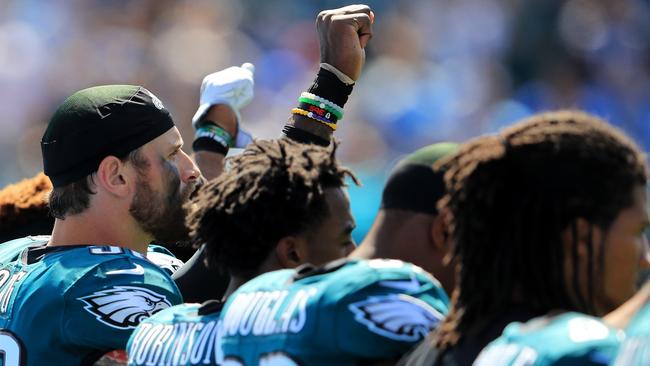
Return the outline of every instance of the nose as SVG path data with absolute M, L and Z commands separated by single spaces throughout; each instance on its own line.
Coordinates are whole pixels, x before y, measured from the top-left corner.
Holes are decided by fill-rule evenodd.
M 194 162 L 182 149 L 179 153 L 179 167 L 181 179 L 183 183 L 197 182 L 201 176 L 200 170 Z

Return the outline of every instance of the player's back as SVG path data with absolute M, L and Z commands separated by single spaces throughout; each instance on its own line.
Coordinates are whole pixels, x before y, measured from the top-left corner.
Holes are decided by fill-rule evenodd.
M 650 365 L 650 301 L 638 312 L 630 322 L 626 331 L 626 339 L 620 348 L 619 353 L 614 364 L 616 366 L 645 366 Z
M 418 267 L 397 260 L 374 260 L 368 261 L 348 260 L 332 262 L 322 268 L 304 267 L 299 270 L 284 270 L 267 273 L 248 282 L 230 297 L 222 313 L 222 348 L 225 359 L 224 365 L 251 365 L 279 363 L 285 365 L 355 365 L 364 360 L 385 359 L 396 359 L 429 333 L 447 312 L 448 298 L 436 280 Z
M 220 349 L 219 344 L 220 314 L 223 303 L 215 300 L 200 304 L 182 304 L 166 309 L 143 321 L 133 333 L 127 345 L 128 365 L 166 365 L 170 366 L 183 365 L 216 365 Z
M 1 344 L 4 348 L 6 366 L 18 365 L 16 358 L 18 349 L 26 359 L 26 365 L 43 365 L 48 364 L 69 365 L 90 364 L 105 352 L 115 349 L 123 349 L 131 332 L 140 321 L 154 313 L 182 301 L 178 290 L 169 276 L 137 252 L 113 246 L 91 246 L 87 245 L 47 247 L 46 242 L 32 241 L 21 243 L 26 247 L 12 258 L 0 256 L 0 326 L 3 330 Z
M 475 362 L 475 366 L 510 366 L 517 365 L 522 366 L 577 365 L 609 365 L 613 360 L 620 344 L 624 337 L 623 332 L 607 326 L 601 319 L 579 313 L 568 312 L 553 316 L 546 316 L 533 319 L 525 323 L 513 323 L 507 326 L 501 336 L 487 346 L 481 353 Z

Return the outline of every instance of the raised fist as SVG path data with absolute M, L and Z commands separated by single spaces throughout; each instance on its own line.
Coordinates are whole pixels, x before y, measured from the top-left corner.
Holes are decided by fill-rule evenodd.
M 360 75 L 365 59 L 365 47 L 372 36 L 372 25 L 374 21 L 374 14 L 367 5 L 351 5 L 344 7 L 320 12 L 316 21 L 316 25 L 319 38 L 321 58 L 321 63 L 327 63 L 335 67 L 353 80 L 357 80 Z
M 239 110 L 248 104 L 253 99 L 254 73 L 254 66 L 250 63 L 245 63 L 241 66 L 233 66 L 217 72 L 208 75 L 204 78 L 201 86 L 199 107 L 192 120 L 193 128 L 197 128 L 202 117 L 211 106 L 219 104 L 224 104 L 233 109 L 239 122 L 240 117 Z

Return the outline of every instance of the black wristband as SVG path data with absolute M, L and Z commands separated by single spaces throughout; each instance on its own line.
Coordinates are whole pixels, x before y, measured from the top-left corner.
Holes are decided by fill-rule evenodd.
M 194 152 L 202 151 L 206 151 L 213 152 L 225 155 L 228 153 L 229 148 L 211 138 L 207 137 L 199 137 L 193 141 L 192 147 Z
M 348 99 L 348 98 L 352 91 L 354 84 L 350 85 L 347 85 L 340 80 L 335 74 L 325 69 L 320 68 L 316 78 L 308 90 L 311 93 L 328 100 L 343 108 Z
M 321 137 L 308 132 L 294 126 L 289 125 L 285 125 L 283 129 L 283 133 L 286 137 L 291 139 L 297 142 L 305 144 L 313 144 L 325 147 L 329 146 L 330 141 L 326 140 Z

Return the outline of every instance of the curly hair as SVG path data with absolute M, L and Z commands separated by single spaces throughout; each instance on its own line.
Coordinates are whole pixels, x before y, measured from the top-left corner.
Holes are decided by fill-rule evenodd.
M 53 228 L 54 219 L 48 214 L 47 195 L 52 189 L 52 184 L 48 178 L 41 172 L 35 176 L 7 186 L 0 191 L 0 242 L 2 242 L 27 235 L 44 234 L 49 234 Z
M 258 140 L 247 147 L 242 154 L 227 159 L 224 172 L 199 189 L 198 193 L 189 204 L 192 210 L 187 221 L 195 248 L 205 242 L 208 264 L 222 268 L 233 274 L 248 276 L 254 274 L 281 238 L 291 235 L 309 234 L 312 229 L 328 215 L 328 209 L 324 196 L 325 189 L 344 186 L 346 175 L 358 183 L 351 171 L 340 166 L 335 157 L 336 144 L 329 148 L 303 144 L 287 139 L 272 140 Z
M 445 178 L 447 194 L 439 203 L 454 242 L 453 256 L 458 260 L 456 289 L 452 296 L 452 307 L 448 316 L 439 328 L 434 340 L 436 347 L 442 349 L 455 345 L 471 329 L 479 331 L 489 324 L 497 314 L 517 302 L 541 314 L 556 308 L 594 314 L 594 271 L 594 260 L 603 261 L 602 257 L 594 259 L 594 242 L 588 237 L 587 290 L 580 290 L 577 270 L 576 219 L 583 218 L 591 225 L 606 231 L 621 210 L 631 205 L 633 188 L 646 185 L 648 175 L 645 157 L 637 146 L 621 132 L 594 116 L 579 111 L 558 111 L 539 114 L 524 120 L 499 134 L 480 137 L 463 145 L 459 151 L 439 164 L 448 168 Z M 573 269 L 571 286 L 565 283 L 564 270 L 565 250 L 560 236 L 566 228 L 573 231 Z

